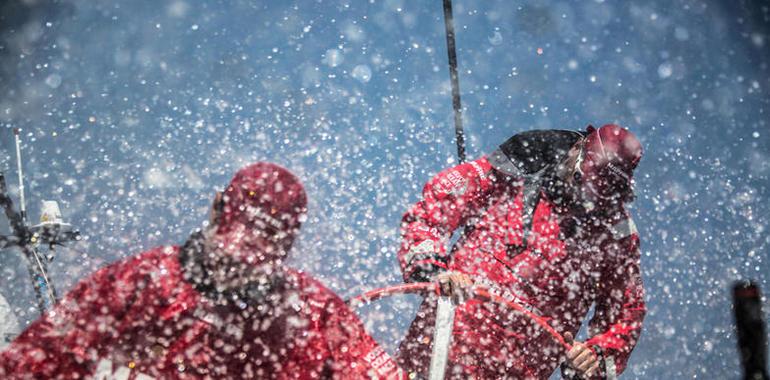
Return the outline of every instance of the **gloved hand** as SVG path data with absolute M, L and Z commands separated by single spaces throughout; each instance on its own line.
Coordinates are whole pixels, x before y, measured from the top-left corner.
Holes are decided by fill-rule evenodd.
M 573 346 L 567 354 L 566 362 L 565 363 L 567 368 L 562 372 L 571 372 L 575 375 L 577 375 L 577 379 L 589 379 L 599 371 L 601 362 L 598 356 L 589 346 L 582 342 L 574 340 L 572 333 L 568 332 L 564 334 L 565 341 Z
M 468 292 L 468 288 L 475 283 L 471 277 L 464 273 L 452 271 L 440 273 L 434 276 L 434 280 L 440 285 L 442 294 L 451 297 L 455 304 L 458 304 L 464 301 Z

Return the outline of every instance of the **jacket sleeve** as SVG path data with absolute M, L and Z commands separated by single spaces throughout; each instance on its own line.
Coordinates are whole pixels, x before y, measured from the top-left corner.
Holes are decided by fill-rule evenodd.
M 135 285 L 129 280 L 132 276 L 131 265 L 120 265 L 116 264 L 101 269 L 87 279 L 80 282 L 51 310 L 32 324 L 0 355 L 0 378 L 7 379 L 32 378 L 50 378 L 65 379 L 86 378 L 93 373 L 95 365 L 99 358 L 104 356 L 108 341 L 120 338 L 120 333 L 115 327 L 127 308 Z
M 407 379 L 405 372 L 401 370 L 395 361 L 366 331 L 361 321 L 348 307 L 341 299 L 333 298 L 325 307 L 326 315 L 325 330 L 323 334 L 327 337 L 330 359 L 331 379 L 377 379 L 398 380 Z
M 494 180 L 491 166 L 487 158 L 482 158 L 443 171 L 430 180 L 423 189 L 423 199 L 413 205 L 403 217 L 401 226 L 402 242 L 398 255 L 405 282 L 426 281 L 436 272 L 446 268 L 447 256 L 447 244 L 453 232 L 484 205 L 492 190 Z
M 597 296 L 595 300 L 595 313 L 589 324 L 589 333 L 591 337 L 586 343 L 596 349 L 603 360 L 604 378 L 613 380 L 625 369 L 627 361 L 639 338 L 646 310 L 640 264 L 639 237 L 631 217 L 627 217 L 610 228 L 612 237 L 606 239 L 602 245 L 606 258 L 599 282 Z

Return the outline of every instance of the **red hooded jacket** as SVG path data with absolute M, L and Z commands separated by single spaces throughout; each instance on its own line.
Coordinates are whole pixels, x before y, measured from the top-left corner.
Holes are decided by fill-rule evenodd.
M 284 268 L 278 272 L 263 302 L 258 305 L 218 305 L 208 299 L 183 277 L 184 267 L 180 262 L 179 247 L 154 249 L 103 268 L 79 284 L 52 310 L 22 333 L 0 357 L 0 379 L 72 379 L 90 377 L 116 379 L 193 379 L 212 378 L 295 379 L 325 379 L 400 378 L 399 370 L 392 360 L 366 333 L 360 321 L 335 294 L 302 272 Z
M 56 307 L 22 333 L 0 357 L 0 378 L 73 379 L 87 377 L 126 379 L 193 379 L 216 378 L 271 379 L 322 379 L 401 378 L 401 372 L 390 357 L 366 333 L 361 322 L 334 293 L 302 272 L 281 266 L 301 225 L 307 202 L 304 190 L 298 179 L 286 169 L 271 163 L 261 162 L 241 168 L 215 203 L 215 223 L 208 235 L 194 234 L 184 247 L 158 248 L 105 267 L 77 285 Z M 221 273 L 251 282 L 229 290 L 217 290 L 215 280 L 222 286 Z M 260 271 L 261 275 L 251 277 L 252 271 Z
M 503 176 L 490 162 L 495 157 L 489 156 L 443 171 L 426 184 L 422 199 L 406 213 L 403 220 L 403 238 L 399 259 L 406 281 L 423 280 L 440 269 L 470 274 L 477 283 L 488 286 L 505 297 L 516 301 L 542 317 L 558 332 L 576 334 L 592 304 L 596 310 L 589 324 L 589 344 L 601 355 L 603 367 L 600 377 L 611 378 L 622 372 L 641 331 L 645 308 L 640 268 L 639 239 L 634 223 L 622 206 L 581 216 L 551 201 L 544 193 L 534 208 L 528 242 L 523 250 L 511 249 L 522 246 L 523 180 Z M 467 379 L 526 378 L 547 379 L 562 360 L 561 351 L 554 340 L 523 317 L 471 300 L 456 308 L 448 377 Z M 424 302 L 400 347 L 398 360 L 405 370 L 425 375 L 429 365 L 434 322 L 430 302 Z M 452 233 L 465 225 L 465 231 L 449 253 L 446 248 Z

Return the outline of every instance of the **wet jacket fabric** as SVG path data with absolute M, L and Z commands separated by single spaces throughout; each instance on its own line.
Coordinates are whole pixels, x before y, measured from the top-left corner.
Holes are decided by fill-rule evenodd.
M 550 200 L 547 194 L 542 192 L 532 212 L 530 230 L 526 235 L 522 224 L 524 206 L 522 200 L 526 182 L 520 178 L 506 176 L 493 167 L 489 158 L 485 157 L 441 172 L 425 185 L 422 199 L 404 215 L 402 227 L 403 239 L 399 257 L 405 281 L 423 281 L 440 271 L 456 271 L 471 275 L 477 284 L 485 285 L 509 300 L 514 300 L 545 319 L 557 332 L 576 334 L 590 308 L 594 306 L 595 312 L 589 324 L 589 338 L 587 342 L 601 358 L 602 372 L 597 378 L 612 378 L 623 371 L 640 334 L 645 311 L 643 288 L 640 272 L 639 237 L 630 215 L 622 207 L 579 214 Z M 547 379 L 563 359 L 561 349 L 551 337 L 522 316 L 472 299 L 456 308 L 448 372 L 451 378 L 476 378 L 480 379 L 521 378 Z M 434 320 L 434 311 L 430 300 L 425 300 L 400 347 L 398 359 L 403 369 L 426 375 L 429 366 Z M 460 239 L 448 250 L 449 241 L 454 232 L 460 233 Z
M 80 283 L 50 312 L 23 332 L 0 357 L 0 379 L 40 378 L 175 379 L 328 379 L 399 378 L 399 371 L 394 362 L 365 332 L 361 323 L 339 298 L 317 281 L 302 272 L 286 268 L 278 269 L 257 302 L 214 303 L 184 277 L 185 267 L 178 246 L 155 249 L 106 267 Z

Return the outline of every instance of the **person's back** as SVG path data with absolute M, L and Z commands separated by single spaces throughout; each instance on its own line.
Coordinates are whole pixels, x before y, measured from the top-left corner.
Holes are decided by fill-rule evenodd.
M 304 210 L 304 191 L 298 199 L 287 201 L 298 213 L 281 215 L 281 195 L 271 196 L 266 214 L 259 203 L 233 203 L 238 191 L 245 190 L 248 196 L 266 192 L 277 184 L 269 178 L 251 175 L 229 188 L 222 199 L 217 198 L 213 228 L 193 235 L 183 247 L 163 247 L 111 264 L 80 283 L 49 313 L 23 333 L 1 357 L 0 374 L 3 378 L 81 378 L 90 376 L 127 379 L 242 378 L 267 379 L 370 378 L 400 378 L 400 371 L 391 359 L 365 332 L 362 325 L 339 297 L 308 275 L 273 262 L 285 256 Z M 224 223 L 240 223 L 254 216 L 261 219 L 256 236 L 245 236 L 250 230 L 237 227 L 217 228 Z M 245 247 L 261 253 L 257 256 L 244 254 Z M 284 177 L 283 190 L 292 188 Z M 249 267 L 243 267 L 240 259 L 245 259 Z

